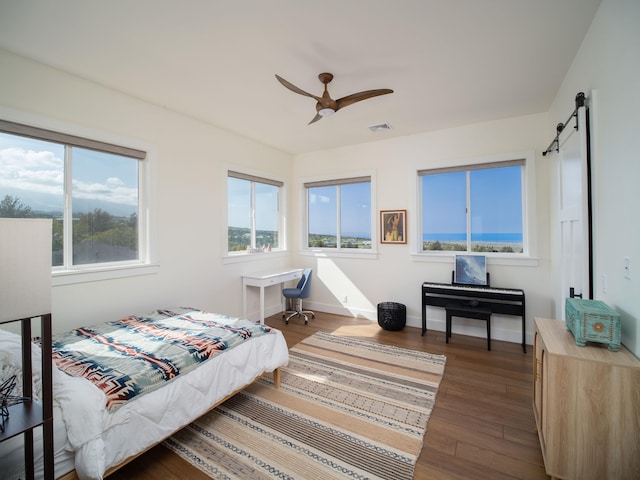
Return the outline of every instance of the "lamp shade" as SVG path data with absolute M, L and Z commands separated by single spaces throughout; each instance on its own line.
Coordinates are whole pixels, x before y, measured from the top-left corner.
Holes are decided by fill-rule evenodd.
M 51 312 L 51 255 L 52 221 L 48 219 L 32 219 L 0 218 L 0 321 L 13 320 L 34 317 Z

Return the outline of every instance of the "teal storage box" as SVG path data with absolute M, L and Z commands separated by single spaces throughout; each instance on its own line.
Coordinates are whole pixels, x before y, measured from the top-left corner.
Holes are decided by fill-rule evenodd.
M 607 344 L 610 351 L 618 351 L 620 346 L 621 336 L 621 332 L 620 315 L 605 303 L 598 300 L 591 300 L 576 298 L 567 298 L 565 308 L 566 327 L 574 336 L 576 345 L 581 346 L 585 346 L 587 341 Z

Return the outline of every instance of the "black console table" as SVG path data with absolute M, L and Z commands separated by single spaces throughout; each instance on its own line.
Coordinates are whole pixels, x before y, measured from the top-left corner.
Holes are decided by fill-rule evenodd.
M 422 335 L 425 335 L 427 322 L 426 307 L 433 306 L 445 308 L 455 306 L 468 311 L 476 309 L 480 311 L 507 315 L 520 316 L 522 323 L 522 348 L 526 354 L 525 327 L 525 292 L 520 289 L 508 289 L 471 285 L 449 284 L 423 282 L 422 287 Z
M 44 480 L 54 479 L 53 413 L 52 343 L 52 315 L 48 313 L 39 316 L 41 321 L 41 367 L 42 389 L 42 402 L 36 402 L 33 398 L 33 372 L 31 342 L 31 324 L 34 317 L 5 321 L 0 321 L 0 325 L 19 321 L 21 325 L 22 359 L 22 385 L 24 402 L 9 407 L 9 417 L 4 425 L 4 430 L 0 435 L 0 443 L 22 433 L 24 440 L 24 459 L 26 480 L 34 480 L 34 428 L 42 427 L 43 440 Z

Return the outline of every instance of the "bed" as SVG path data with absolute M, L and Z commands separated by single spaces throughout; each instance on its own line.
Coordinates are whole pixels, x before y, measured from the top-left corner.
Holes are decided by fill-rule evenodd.
M 273 372 L 275 385 L 279 383 L 278 368 L 288 363 L 288 349 L 282 333 L 278 330 L 247 320 L 190 308 L 160 309 L 143 315 L 135 315 L 96 326 L 80 328 L 53 338 L 54 373 L 54 445 L 56 478 L 100 479 L 166 438 L 266 373 Z M 21 437 L 0 443 L 1 479 L 20 478 L 22 458 Z M 20 368 L 20 337 L 0 329 L 0 375 L 8 375 Z M 34 395 L 38 395 L 39 371 L 34 374 Z M 34 347 L 34 365 L 39 365 L 39 349 Z M 42 468 L 42 459 L 36 459 L 36 467 Z M 171 357 L 177 351 L 183 357 Z

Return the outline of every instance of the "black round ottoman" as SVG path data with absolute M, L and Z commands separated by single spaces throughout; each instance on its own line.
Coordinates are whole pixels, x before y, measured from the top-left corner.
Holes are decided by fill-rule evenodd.
M 384 330 L 395 331 L 402 330 L 406 324 L 406 306 L 402 304 L 394 302 L 383 302 L 378 304 L 377 309 L 378 319 L 378 323 Z

